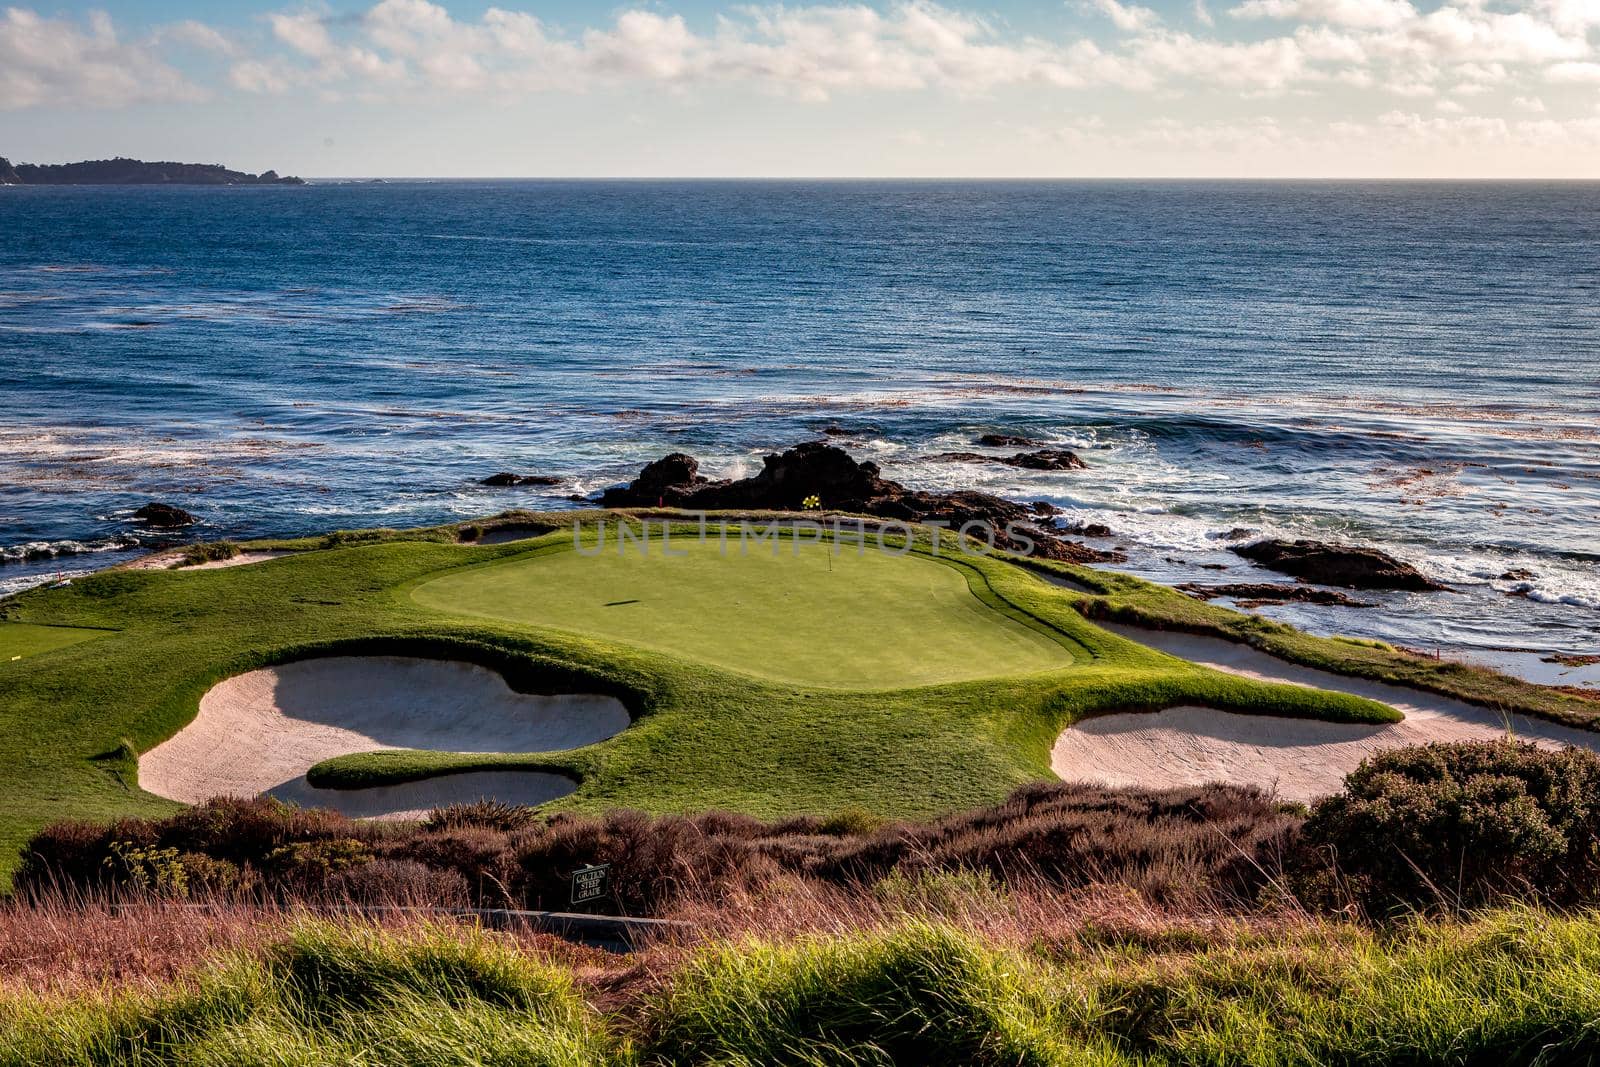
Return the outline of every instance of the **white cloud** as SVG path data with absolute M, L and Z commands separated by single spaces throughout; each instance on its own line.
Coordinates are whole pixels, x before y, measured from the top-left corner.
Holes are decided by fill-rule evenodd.
M 1383 29 L 1398 26 L 1414 18 L 1417 13 L 1407 0 L 1247 0 L 1230 10 L 1228 14 L 1240 18 L 1292 19 L 1306 22 L 1323 23 L 1358 29 Z
M 1092 8 L 1104 15 L 1119 29 L 1129 32 L 1137 32 L 1149 29 L 1162 22 L 1160 16 L 1152 9 L 1134 4 L 1124 4 L 1116 0 L 1090 0 Z
M 235 44 L 227 37 L 215 29 L 195 20 L 186 20 L 158 29 L 151 39 L 156 43 L 174 42 L 193 48 L 225 56 L 233 56 L 237 51 Z
M 0 111 L 42 106 L 114 107 L 149 101 L 196 99 L 202 92 L 158 57 L 150 46 L 122 42 L 109 15 L 95 11 L 82 23 L 70 19 L 42 17 L 32 10 L 12 7 L 0 14 Z
M 1513 107 L 1528 113 L 1541 114 L 1546 112 L 1547 108 L 1543 100 L 1538 97 L 1516 96 L 1511 102 Z
M 1600 84 L 1600 62 L 1584 61 L 1556 63 L 1545 70 L 1545 76 L 1550 81 L 1558 83 Z

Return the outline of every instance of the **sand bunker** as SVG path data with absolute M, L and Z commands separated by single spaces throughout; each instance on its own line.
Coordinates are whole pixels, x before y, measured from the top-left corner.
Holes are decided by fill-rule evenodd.
M 530 695 L 513 692 L 498 673 L 468 663 L 383 656 L 315 658 L 227 678 L 204 695 L 194 722 L 140 758 L 140 785 L 151 793 L 191 804 L 218 795 L 247 796 L 266 794 L 362 816 L 398 816 L 444 804 L 488 797 L 518 804 L 540 803 L 571 791 L 574 785 L 563 776 L 528 772 L 478 772 L 450 775 L 402 785 L 356 790 L 315 790 L 303 778 L 314 764 L 338 755 L 393 749 L 507 753 L 571 749 L 610 737 L 629 725 L 630 715 L 616 698 L 597 695 Z
M 1368 756 L 1389 748 L 1440 741 L 1482 740 L 1506 737 L 1508 729 L 1518 738 L 1553 747 L 1565 744 L 1600 751 L 1600 735 L 1522 716 L 1507 716 L 1451 698 L 1298 666 L 1240 644 L 1214 638 L 1101 624 L 1122 636 L 1191 661 L 1258 680 L 1307 685 L 1363 696 L 1389 704 L 1405 714 L 1404 722 L 1381 726 L 1366 726 L 1224 712 L 1198 707 L 1175 707 L 1156 713 L 1115 714 L 1090 718 L 1063 731 L 1052 752 L 1052 767 L 1062 779 L 1131 787 L 1162 788 L 1219 781 L 1260 786 L 1288 799 L 1306 801 L 1338 791 L 1344 777 Z

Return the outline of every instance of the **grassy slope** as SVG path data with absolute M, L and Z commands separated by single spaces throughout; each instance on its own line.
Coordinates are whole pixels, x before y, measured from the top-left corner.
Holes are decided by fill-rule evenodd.
M 958 562 L 975 594 L 992 607 L 1093 657 L 1049 672 L 907 690 L 850 692 L 771 682 L 604 639 L 441 613 L 413 601 L 405 591 L 447 571 L 535 552 L 561 552 L 567 534 L 500 546 L 461 546 L 430 530 L 422 541 L 372 534 L 372 541 L 222 571 L 106 571 L 62 589 L 29 591 L 5 605 L 9 617 L 35 623 L 109 628 L 118 632 L 14 664 L 0 700 L 0 755 L 7 787 L 0 795 L 0 877 L 29 833 L 50 819 L 158 812 L 173 805 L 137 789 L 134 755 L 171 735 L 192 717 L 205 689 L 231 674 L 334 646 L 448 655 L 497 666 L 520 688 L 600 689 L 623 695 L 638 716 L 634 727 L 594 747 L 544 756 L 464 757 L 441 753 L 381 753 L 338 760 L 323 781 L 354 785 L 472 766 L 561 767 L 583 779 L 579 792 L 559 804 L 589 809 L 628 806 L 663 812 L 725 807 L 768 816 L 860 809 L 913 818 L 995 801 L 1017 785 L 1049 775 L 1049 749 L 1061 727 L 1087 713 L 1197 702 L 1232 709 L 1372 722 L 1394 714 L 1383 705 L 1298 687 L 1261 685 L 1205 670 L 1127 642 L 1084 621 L 1063 591 L 996 559 L 964 558 Z
M 1076 936 L 1040 938 L 1025 951 L 919 916 L 888 927 L 785 943 L 708 944 L 685 961 L 655 965 L 659 986 L 586 990 L 568 965 L 484 935 L 439 927 L 399 934 L 311 925 L 206 973 L 196 982 L 103 996 L 49 997 L 0 990 L 0 1065 L 177 1064 L 277 1065 L 369 1062 L 396 1065 L 515 1063 L 551 1065 L 762 1064 L 782 1065 L 915 1064 L 973 1067 L 1157 1067 L 1200 1064 L 1312 1067 L 1401 1064 L 1579 1065 L 1600 1058 L 1600 923 L 1593 917 L 1513 912 L 1376 933 L 1349 926 L 1305 926 L 1270 937 L 1177 930 L 1172 937 L 1080 930 Z

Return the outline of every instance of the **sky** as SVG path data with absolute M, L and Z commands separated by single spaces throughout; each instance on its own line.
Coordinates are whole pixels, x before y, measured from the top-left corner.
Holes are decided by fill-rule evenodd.
M 713 0 L 641 0 L 610 6 L 551 0 L 464 3 L 427 0 L 264 0 L 248 3 L 148 0 L 96 3 L 20 1 L 0 8 L 0 153 L 15 162 L 60 162 L 117 155 L 202 162 L 315 177 L 1133 177 L 1600 178 L 1600 0 L 1058 0 L 1047 2 L 718 3 Z

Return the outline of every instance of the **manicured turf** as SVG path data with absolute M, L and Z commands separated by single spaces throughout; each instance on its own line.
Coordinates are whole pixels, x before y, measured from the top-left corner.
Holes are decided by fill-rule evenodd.
M 772 680 L 836 688 L 899 688 L 987 677 L 1030 674 L 1072 665 L 1074 647 L 1085 660 L 1089 653 L 1067 636 L 1029 627 L 990 608 L 970 591 L 965 570 L 930 558 L 787 541 L 756 547 L 697 540 L 662 543 L 659 538 L 642 546 L 606 544 L 596 557 L 571 551 L 455 572 L 417 587 L 412 595 L 418 603 L 435 609 L 609 638 Z
M 57 649 L 104 636 L 105 630 L 62 626 L 44 626 L 21 623 L 0 623 L 0 670 L 8 663 L 15 662 Z
M 663 564 L 656 572 L 685 599 L 681 613 L 654 596 L 623 567 L 589 589 L 581 577 L 595 561 L 573 557 L 569 531 L 497 547 L 454 544 L 452 531 L 343 533 L 291 547 L 314 549 L 266 563 L 221 570 L 103 572 L 59 589 L 32 590 L 0 605 L 6 621 L 106 629 L 105 635 L 0 666 L 0 879 L 4 879 L 25 836 L 52 819 L 170 811 L 175 805 L 138 789 L 136 757 L 190 721 L 205 690 L 231 674 L 320 652 L 376 652 L 460 658 L 492 666 L 525 691 L 598 691 L 619 695 L 637 716 L 633 726 L 599 744 L 567 752 L 510 756 L 398 751 L 345 757 L 316 769 L 317 784 L 356 786 L 469 768 L 559 770 L 580 779 L 578 791 L 555 805 L 590 810 L 626 806 L 664 813 L 724 808 L 769 816 L 863 809 L 886 816 L 921 817 L 996 801 L 1021 783 L 1050 777 L 1049 750 L 1060 729 L 1086 714 L 1197 703 L 1235 711 L 1369 722 L 1392 720 L 1393 710 L 1354 697 L 1227 676 L 1152 651 L 1095 627 L 1072 607 L 1078 597 L 998 558 L 835 560 L 835 574 L 869 582 L 873 597 L 828 581 L 825 556 L 803 554 L 770 571 L 691 560 L 681 579 Z M 486 599 L 501 575 L 537 597 L 541 574 L 577 614 L 576 625 L 555 605 L 519 621 L 447 612 L 425 601 L 443 590 L 477 588 Z M 760 655 L 737 639 L 720 651 L 711 635 L 739 630 L 708 617 L 741 600 L 740 624 L 759 633 Z M 630 630 L 589 630 L 598 615 L 636 607 L 652 612 L 655 622 Z M 818 664 L 844 661 L 852 684 L 902 687 L 848 690 L 793 679 L 828 678 Z M 940 652 L 921 668 L 902 642 L 920 631 Z M 829 633 L 831 614 L 848 637 Z

